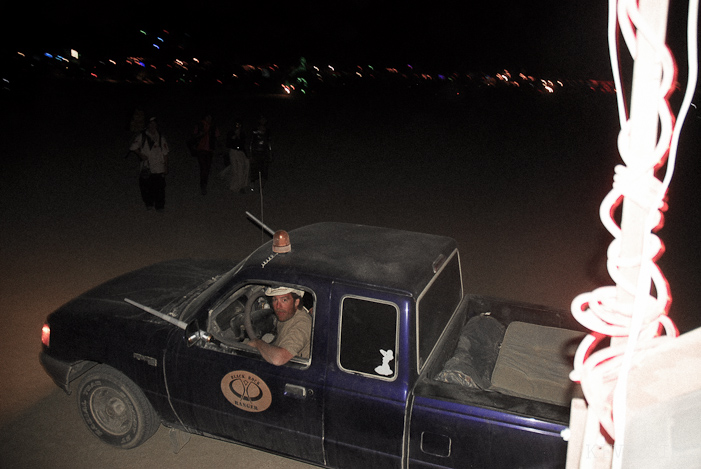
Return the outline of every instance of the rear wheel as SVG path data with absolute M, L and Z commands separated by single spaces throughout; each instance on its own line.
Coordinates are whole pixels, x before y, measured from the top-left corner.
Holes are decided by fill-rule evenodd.
M 87 373 L 79 385 L 77 397 L 80 414 L 88 427 L 96 436 L 106 443 L 125 449 L 133 448 L 140 445 L 153 435 L 160 425 L 158 416 L 140 388 L 120 372 L 106 365 L 98 365 Z

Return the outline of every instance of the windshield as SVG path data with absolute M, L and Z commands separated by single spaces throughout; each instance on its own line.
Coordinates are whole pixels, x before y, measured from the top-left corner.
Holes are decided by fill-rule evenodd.
M 204 284 L 206 288 L 202 293 L 193 297 L 190 302 L 181 312 L 180 319 L 188 324 L 196 312 L 200 309 L 201 305 L 205 304 L 210 298 L 224 286 L 227 285 L 231 278 L 238 273 L 248 259 L 247 257 L 232 269 L 219 277 L 215 277 Z M 205 285 L 209 282 L 209 286 Z

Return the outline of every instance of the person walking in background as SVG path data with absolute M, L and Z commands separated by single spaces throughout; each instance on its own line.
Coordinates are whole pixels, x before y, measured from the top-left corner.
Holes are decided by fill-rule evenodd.
M 165 203 L 165 176 L 168 171 L 168 158 L 169 149 L 166 139 L 159 130 L 156 118 L 150 117 L 146 129 L 136 136 L 129 149 L 141 159 L 141 165 L 139 183 L 142 199 L 146 206 L 147 210 L 154 208 L 158 211 L 163 211 Z
M 250 149 L 249 153 L 251 162 L 250 175 L 251 173 L 251 182 L 254 182 L 260 178 L 262 186 L 265 184 L 268 178 L 269 166 L 272 159 L 272 149 L 269 132 L 267 126 L 267 120 L 263 115 L 259 119 L 257 127 L 253 130 L 250 145 Z
M 245 151 L 246 148 L 244 135 L 240 121 L 236 121 L 234 130 L 227 134 L 226 145 L 230 163 L 219 175 L 229 180 L 229 188 L 235 192 L 243 192 L 249 182 L 249 177 L 250 163 Z
M 202 195 L 206 195 L 208 182 L 212 164 L 213 157 L 219 135 L 219 131 L 213 121 L 212 116 L 208 114 L 201 120 L 195 128 L 192 143 L 192 150 L 198 161 L 200 177 L 200 188 Z

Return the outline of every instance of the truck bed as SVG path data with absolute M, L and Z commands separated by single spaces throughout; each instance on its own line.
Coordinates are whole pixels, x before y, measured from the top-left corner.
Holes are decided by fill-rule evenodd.
M 541 307 L 476 296 L 467 296 L 463 301 L 419 376 L 412 397 L 408 459 L 410 468 L 504 468 L 531 467 L 560 469 L 565 467 L 567 444 L 560 433 L 568 425 L 570 398 L 579 388 L 568 379 L 574 352 L 585 333 L 569 314 Z
M 566 425 L 569 420 L 569 409 L 571 398 L 579 393 L 579 386 L 569 380 L 573 355 L 585 332 L 569 313 L 538 306 L 511 302 L 478 296 L 467 296 L 420 376 L 415 389 L 415 396 L 431 397 L 510 413 L 522 416 L 541 419 Z

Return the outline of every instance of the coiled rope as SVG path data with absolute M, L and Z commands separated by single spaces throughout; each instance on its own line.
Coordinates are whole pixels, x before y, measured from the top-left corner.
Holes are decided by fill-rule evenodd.
M 601 222 L 614 238 L 607 251 L 607 269 L 616 286 L 605 286 L 577 296 L 571 304 L 572 315 L 583 325 L 592 331 L 580 344 L 574 359 L 574 369 L 570 376 L 573 381 L 580 382 L 591 413 L 596 412 L 604 435 L 622 446 L 624 439 L 627 377 L 635 354 L 654 348 L 662 342 L 678 336 L 677 328 L 667 314 L 671 301 L 670 289 L 665 277 L 655 262 L 664 251 L 663 242 L 653 233 L 662 226 L 666 193 L 673 174 L 681 126 L 689 109 L 697 81 L 697 38 L 698 0 L 690 0 L 688 13 L 687 40 L 689 70 L 685 95 L 676 120 L 668 101 L 674 85 L 676 70 L 672 54 L 663 41 L 658 41 L 640 12 L 637 0 L 610 0 L 608 32 L 610 55 L 616 89 L 621 130 L 618 139 L 618 148 L 625 165 L 616 165 L 612 189 L 603 200 L 600 209 Z M 651 45 L 662 72 L 658 93 L 651 97 L 659 119 L 659 135 L 653 151 L 646 155 L 634 154 L 631 150 L 631 132 L 635 123 L 629 117 L 622 86 L 618 57 L 617 40 L 618 27 L 632 58 L 637 60 L 640 41 L 646 41 Z M 622 231 L 615 218 L 615 212 L 625 198 L 648 210 L 644 222 L 641 255 L 624 257 L 621 253 Z M 636 282 L 622 274 L 623 269 L 639 266 Z M 621 290 L 633 297 L 633 304 L 621 301 Z M 653 173 L 664 166 L 665 177 L 660 181 Z M 601 342 L 610 337 L 618 339 L 605 348 Z M 613 453 L 620 465 L 620 450 Z M 656 296 L 651 295 L 651 283 Z

